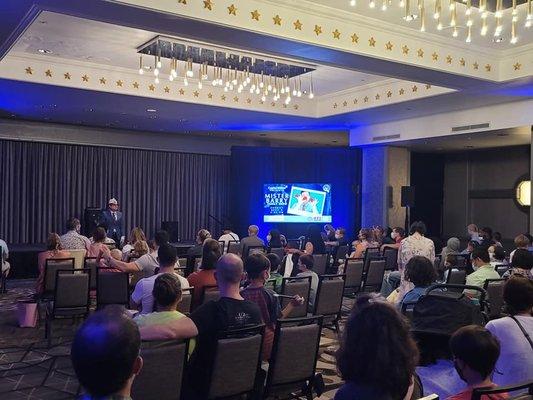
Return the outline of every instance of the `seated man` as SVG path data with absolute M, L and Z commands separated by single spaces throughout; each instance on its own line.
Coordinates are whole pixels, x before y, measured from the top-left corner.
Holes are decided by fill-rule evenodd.
M 159 269 L 158 274 L 145 278 L 139 280 L 136 285 L 131 297 L 132 306 L 137 309 L 140 309 L 140 314 L 147 314 L 154 311 L 154 295 L 153 297 L 154 284 L 158 276 L 166 273 L 175 274 L 176 277 L 180 282 L 180 288 L 188 288 L 189 286 L 187 279 L 175 273 L 174 269 L 177 259 L 177 251 L 175 247 L 169 244 L 163 244 L 158 250 Z
M 263 321 L 265 325 L 265 332 L 263 342 L 263 349 L 262 356 L 264 361 L 269 361 L 273 343 L 276 324 L 278 318 L 287 318 L 290 314 L 293 308 L 303 304 L 304 300 L 301 296 L 295 295 L 283 310 L 279 301 L 274 292 L 270 289 L 265 288 L 265 284 L 270 277 L 270 270 L 271 266 L 268 258 L 261 254 L 252 254 L 245 259 L 244 266 L 248 278 L 249 284 L 246 288 L 241 291 L 242 297 L 247 300 L 256 303 L 261 311 Z
M 227 254 L 218 259 L 215 275 L 221 297 L 218 301 L 211 301 L 204 304 L 194 311 L 189 318 L 184 318 L 161 325 L 148 326 L 141 328 L 141 334 L 144 339 L 150 340 L 187 338 L 198 335 L 198 340 L 195 353 L 191 357 L 190 363 L 187 371 L 188 377 L 184 380 L 189 386 L 188 390 L 192 392 L 186 398 L 205 398 L 208 382 L 211 372 L 210 367 L 213 363 L 213 358 L 217 343 L 217 335 L 227 330 L 262 324 L 261 312 L 256 304 L 246 300 L 240 294 L 239 287 L 243 274 L 243 261 L 234 254 Z
M 283 275 L 279 271 L 281 261 L 278 255 L 273 253 L 268 253 L 266 256 L 270 262 L 270 279 L 274 281 L 274 286 L 276 291 L 280 291 L 282 285 Z
M 474 248 L 471 255 L 472 265 L 474 272 L 466 276 L 466 285 L 483 287 L 487 279 L 498 279 L 501 277 L 490 263 L 490 258 L 487 247 L 479 246 Z M 466 295 L 472 298 L 478 298 L 481 292 L 470 290 L 465 290 Z
M 303 254 L 299 257 L 297 266 L 300 272 L 295 277 L 311 277 L 311 287 L 309 295 L 309 309 L 312 310 L 314 306 L 317 291 L 319 282 L 319 278 L 317 274 L 312 270 L 314 265 L 314 259 L 312 255 Z
M 60 237 L 61 245 L 63 249 L 68 250 L 89 250 L 91 242 L 88 238 L 80 234 L 81 226 L 79 219 L 75 218 L 68 218 L 66 225 L 67 232 Z
M 247 256 L 249 251 L 249 247 L 254 246 L 264 246 L 265 244 L 263 240 L 258 237 L 259 227 L 256 225 L 250 225 L 248 228 L 248 236 L 241 239 L 241 251 L 243 256 Z
M 86 400 L 95 399 L 130 399 L 131 389 L 134 378 L 140 372 L 143 362 L 139 354 L 141 341 L 139 331 L 135 323 L 126 315 L 119 310 L 111 307 L 95 313 L 85 321 L 76 334 L 71 347 L 71 358 L 73 367 L 79 382 L 88 394 L 82 398 Z
M 448 398 L 447 400 L 471 400 L 473 388 L 493 388 L 497 386 L 490 380 L 500 353 L 500 345 L 497 339 L 488 331 L 484 328 L 476 325 L 470 325 L 461 328 L 454 333 L 450 340 L 450 348 L 454 358 L 454 364 L 457 372 L 461 379 L 467 383 L 467 388 L 463 391 L 455 395 Z M 490 396 L 490 400 L 499 400 L 508 399 L 509 395 L 505 394 L 494 394 Z M 483 396 L 484 399 L 489 397 Z

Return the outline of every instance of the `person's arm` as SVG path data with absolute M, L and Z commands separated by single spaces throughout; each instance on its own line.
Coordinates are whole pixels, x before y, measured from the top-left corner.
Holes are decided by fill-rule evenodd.
M 110 268 L 115 268 L 123 272 L 132 273 L 134 273 L 140 271 L 141 269 L 137 263 L 135 262 L 125 262 L 118 260 L 113 259 L 115 258 L 110 257 L 110 254 L 105 257 L 108 264 Z
M 305 245 L 305 248 L 304 253 L 307 254 L 312 255 L 314 250 L 313 244 L 311 242 L 307 242 Z
M 385 244 L 381 246 L 381 251 L 382 251 L 386 248 L 399 249 L 400 245 L 399 243 L 395 243 L 393 244 Z
M 198 335 L 198 330 L 192 319 L 186 317 L 164 324 L 141 327 L 140 330 L 141 340 L 154 340 L 177 339 L 185 339 L 194 337 Z
M 298 295 L 295 295 L 291 300 L 281 312 L 281 317 L 282 319 L 286 318 L 290 315 L 294 308 L 299 306 L 303 304 L 304 302 L 304 298 Z

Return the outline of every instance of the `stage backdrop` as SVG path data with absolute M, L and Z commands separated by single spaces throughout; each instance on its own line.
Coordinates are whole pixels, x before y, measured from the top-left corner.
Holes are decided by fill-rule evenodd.
M 179 221 L 180 236 L 183 240 L 193 239 L 199 228 L 212 226 L 208 213 L 220 218 L 228 213 L 230 159 L 226 156 L 208 155 L 102 147 L 70 145 L 0 140 L 0 237 L 10 243 L 35 243 L 44 242 L 48 232 L 63 232 L 66 219 L 74 215 L 82 220 L 83 210 L 87 207 L 104 207 L 111 196 L 117 198 L 124 213 L 126 229 L 140 225 L 151 238 L 163 220 Z
M 305 233 L 308 224 L 263 223 L 263 183 L 329 183 L 332 187 L 332 223 L 335 227 L 344 226 L 351 236 L 355 228 L 359 228 L 361 211 L 360 196 L 361 170 L 361 150 L 356 148 L 277 148 L 233 147 L 231 155 L 231 219 L 238 234 L 245 234 L 249 224 L 257 224 L 260 228 L 259 236 L 265 238 L 270 228 L 277 228 L 289 238 L 297 237 Z

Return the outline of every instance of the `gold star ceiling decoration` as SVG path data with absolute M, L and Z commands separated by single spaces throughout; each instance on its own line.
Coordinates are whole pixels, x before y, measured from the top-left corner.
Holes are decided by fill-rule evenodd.
M 315 25 L 314 31 L 317 36 L 321 34 L 322 34 L 322 27 L 318 25 Z
M 392 51 L 393 47 L 393 45 L 390 41 L 385 44 L 386 50 L 391 51 Z
M 364 98 L 364 102 L 367 103 L 369 100 L 368 96 L 365 96 Z
M 352 44 L 353 43 L 358 43 L 359 38 L 357 34 L 353 33 L 355 34 L 351 35 Z
M 181 88 L 179 91 L 180 96 L 181 95 L 184 95 L 185 94 L 185 90 Z
M 418 88 L 415 84 L 412 88 L 412 92 L 417 92 Z
M 103 77 L 102 76 L 99 80 L 100 84 L 105 85 L 106 83 L 106 79 Z
M 139 83 L 135 81 L 136 82 L 133 82 L 132 86 L 136 89 L 140 88 L 139 87 Z
M 122 80 L 118 80 L 117 82 L 116 80 L 116 86 L 121 87 L 123 86 L 123 82 Z
M 336 29 L 331 33 L 333 34 L 333 38 L 336 39 L 340 39 L 341 33 L 338 29 Z
M 399 95 L 403 95 L 405 92 L 405 91 L 402 87 L 399 91 Z
M 387 97 L 390 98 L 392 96 L 392 92 L 389 90 L 387 93 Z
M 236 96 L 233 98 L 234 102 L 239 102 L 239 97 Z
M 378 94 L 376 94 L 375 99 L 378 100 L 380 99 L 380 95 Z
M 452 59 L 451 55 L 449 55 L 446 57 L 446 61 L 449 65 L 450 64 L 452 63 Z
M 259 21 L 260 17 L 261 14 L 259 13 L 257 9 L 251 12 L 251 18 L 254 20 Z
M 343 107 L 346 107 L 348 103 L 346 102 L 348 101 L 344 101 L 343 103 Z
M 425 87 L 427 90 L 431 89 L 431 84 L 426 84 Z
M 301 23 L 299 19 L 297 19 L 297 20 L 293 22 L 294 28 L 296 30 L 300 30 L 301 32 L 303 24 Z
M 197 91 L 193 92 L 194 97 L 199 97 L 199 93 L 200 92 Z
M 33 69 L 30 67 L 26 67 L 25 69 L 25 73 L 31 75 L 33 74 Z
M 281 26 L 282 20 L 280 16 L 278 15 L 277 15 L 273 17 L 274 25 L 276 25 Z
M 485 66 L 485 70 L 488 72 L 492 71 L 491 70 L 491 66 L 490 64 L 486 64 Z
M 212 0 L 203 0 L 204 5 L 204 9 L 208 9 L 208 10 L 212 11 L 213 7 L 213 5 Z
M 236 16 L 237 14 L 237 9 L 234 4 L 231 4 L 228 8 L 227 6 L 228 12 L 231 16 L 232 15 Z
M 409 47 L 406 45 L 405 44 L 402 48 L 402 50 L 403 54 L 407 55 L 409 52 Z
M 513 65 L 514 70 L 517 71 L 521 69 L 521 65 L 518 61 L 517 63 Z
M 423 49 L 418 49 L 417 52 L 418 57 L 423 58 L 424 54 L 424 53 Z
M 150 91 L 155 91 L 155 86 L 152 84 L 150 84 L 148 88 L 149 88 Z
M 212 99 L 213 97 L 213 95 L 210 91 L 207 96 L 208 96 L 209 99 Z
M 222 101 L 225 101 L 226 100 L 226 96 L 224 95 L 222 95 L 221 98 Z
M 85 82 L 89 82 L 89 76 L 85 74 L 85 75 L 82 76 L 82 80 Z
M 460 65 L 464 67 L 466 64 L 466 62 L 464 58 L 461 58 L 459 61 Z
M 473 63 L 473 68 L 476 70 L 478 70 L 479 66 L 480 65 L 476 62 Z
M 52 77 L 52 71 L 49 69 L 45 71 L 45 75 L 48 77 Z
M 186 5 L 187 4 L 187 0 L 178 0 L 178 4 L 182 4 Z
M 71 74 L 68 72 L 64 74 L 64 79 L 69 80 L 71 80 Z
M 166 85 L 164 89 L 165 93 L 169 93 L 170 92 L 170 88 L 167 86 Z
M 438 59 L 438 55 L 435 51 L 432 55 L 432 57 L 433 61 L 437 61 Z
M 376 43 L 376 41 L 372 36 L 369 40 L 369 46 L 374 47 L 375 47 Z

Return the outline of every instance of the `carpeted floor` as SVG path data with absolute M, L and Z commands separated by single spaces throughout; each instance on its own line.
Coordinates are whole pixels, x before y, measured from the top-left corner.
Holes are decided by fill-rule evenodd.
M 60 399 L 75 399 L 79 390 L 79 385 L 77 381 L 70 362 L 70 344 L 77 325 L 67 322 L 54 324 L 52 347 L 47 349 L 47 343 L 44 339 L 44 325 L 42 321 L 37 328 L 19 328 L 16 315 L 17 303 L 29 299 L 33 293 L 34 280 L 10 280 L 8 284 L 8 292 L 0 295 L 0 399 L 4 400 L 27 399 L 37 400 Z M 322 373 L 326 386 L 326 391 L 319 399 L 332 399 L 336 391 L 342 382 L 336 372 L 334 358 L 330 354 L 337 346 L 336 334 L 324 328 L 320 346 L 320 354 L 316 371 Z M 347 310 L 351 308 L 351 301 L 347 300 L 344 306 Z

